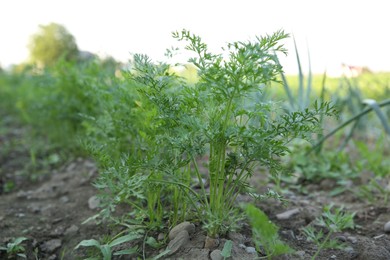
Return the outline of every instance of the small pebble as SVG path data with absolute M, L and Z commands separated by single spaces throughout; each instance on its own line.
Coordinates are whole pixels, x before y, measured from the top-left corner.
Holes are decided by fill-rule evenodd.
M 305 256 L 306 252 L 301 250 L 302 251 L 296 251 L 295 254 L 296 255 L 301 258 L 303 258 Z
M 276 215 L 277 219 L 280 220 L 285 220 L 289 219 L 293 216 L 299 213 L 300 211 L 300 209 L 296 208 L 294 209 L 292 209 Z
M 69 197 L 65 196 L 63 196 L 59 199 L 60 201 L 60 202 L 65 204 L 65 203 L 69 202 Z
M 53 239 L 48 241 L 47 241 L 42 244 L 41 247 L 42 250 L 48 253 L 53 253 L 54 251 L 62 246 L 62 241 L 59 239 Z
M 384 225 L 384 232 L 386 233 L 390 233 L 390 221 L 388 222 Z
M 219 240 L 217 239 L 206 236 L 204 248 L 208 249 L 212 249 L 218 247 L 219 243 Z
M 98 197 L 97 196 L 94 196 L 90 197 L 88 201 L 88 205 L 91 210 L 95 209 L 99 207 L 100 201 Z
M 243 249 L 246 249 L 246 246 L 243 244 L 239 244 L 239 247 Z
M 341 236 L 337 236 L 334 238 L 341 242 L 346 242 L 347 240 L 348 239 L 344 236 L 340 235 Z
M 221 250 L 217 250 L 219 249 L 212 251 L 210 254 L 210 256 L 211 260 L 223 260 L 224 258 L 221 254 Z
M 353 244 L 357 243 L 358 241 L 358 239 L 357 238 L 353 236 L 349 236 L 348 238 L 347 236 L 347 240 L 351 242 Z
M 350 259 L 353 259 L 357 257 L 358 255 L 358 254 L 354 249 L 354 248 L 349 246 L 349 247 L 344 248 L 343 250 L 349 255 Z
M 74 225 L 71 226 L 67 229 L 65 230 L 64 234 L 67 236 L 72 236 L 76 234 L 77 234 L 78 230 L 79 230 L 78 226 Z
M 246 247 L 245 250 L 246 252 L 252 254 L 256 254 L 256 249 L 253 247 Z
M 165 236 L 165 234 L 163 233 L 159 233 L 157 239 L 159 241 L 160 241 L 164 240 Z

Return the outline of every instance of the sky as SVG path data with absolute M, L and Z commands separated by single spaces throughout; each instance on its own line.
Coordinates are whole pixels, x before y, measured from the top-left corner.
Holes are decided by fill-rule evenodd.
M 0 4 L 0 66 L 5 67 L 28 60 L 28 51 L 27 47 L 30 36 L 38 31 L 39 26 L 54 22 L 64 25 L 75 38 L 79 49 L 96 53 L 102 56 L 111 56 L 126 63 L 134 53 L 145 53 L 155 60 L 161 60 L 166 49 L 178 44 L 171 37 L 172 32 L 185 28 L 202 37 L 212 51 L 219 52 L 228 42 L 249 40 L 281 29 L 295 37 L 304 71 L 308 72 L 308 52 L 310 52 L 311 68 L 314 73 L 322 73 L 326 70 L 328 74 L 338 74 L 342 63 L 354 66 L 365 66 L 374 71 L 390 71 L 390 18 L 387 0 L 330 0 L 326 1 L 310 0 L 223 0 L 198 0 L 194 1 L 178 0 L 108 0 L 2 0 Z M 297 67 L 293 39 L 292 36 L 283 42 L 289 51 L 289 55 L 280 61 L 288 73 L 296 73 Z

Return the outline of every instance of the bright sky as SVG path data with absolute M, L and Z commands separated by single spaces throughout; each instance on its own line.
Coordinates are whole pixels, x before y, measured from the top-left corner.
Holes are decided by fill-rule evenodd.
M 155 59 L 161 59 L 166 49 L 175 44 L 171 37 L 171 32 L 185 28 L 201 36 L 211 49 L 217 51 L 228 42 L 236 40 L 246 40 L 282 29 L 289 33 L 293 33 L 296 39 L 304 68 L 307 72 L 307 50 L 310 50 L 312 69 L 315 73 L 323 73 L 326 68 L 329 73 L 336 73 L 342 63 L 358 66 L 366 66 L 375 71 L 390 71 L 390 18 L 387 0 L 330 0 L 326 1 L 312 0 L 197 0 L 193 1 L 179 0 L 146 0 L 140 1 L 120 0 L 9 0 L 0 2 L 0 65 L 4 67 L 24 61 L 28 56 L 27 45 L 30 35 L 38 31 L 38 25 L 54 22 L 64 25 L 75 38 L 80 49 L 104 55 L 110 55 L 119 60 L 126 61 L 130 58 L 130 53 L 145 53 Z M 295 73 L 297 69 L 292 37 L 284 42 L 289 51 L 289 57 L 281 61 L 287 73 Z

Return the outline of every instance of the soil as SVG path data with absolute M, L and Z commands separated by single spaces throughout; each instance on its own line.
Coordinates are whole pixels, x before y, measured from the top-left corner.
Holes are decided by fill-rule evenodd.
M 63 165 L 50 169 L 50 174 L 44 175 L 34 182 L 28 177 L 17 174 L 28 159 L 28 152 L 16 152 L 11 150 L 0 154 L 0 185 L 12 181 L 16 186 L 10 191 L 0 190 L 0 245 L 5 245 L 15 237 L 24 237 L 29 238 L 21 244 L 26 248 L 27 259 L 81 259 L 87 256 L 85 250 L 74 250 L 75 246 L 84 239 L 98 239 L 114 231 L 108 225 L 97 225 L 93 223 L 81 224 L 100 210 L 92 204 L 97 192 L 91 183 L 98 173 L 97 168 L 91 160 L 84 158 L 76 158 Z M 280 256 L 274 259 L 311 259 L 317 250 L 316 246 L 305 238 L 301 229 L 311 223 L 321 212 L 322 207 L 331 203 L 344 206 L 349 212 L 356 212 L 354 220 L 357 225 L 355 229 L 333 234 L 332 238 L 336 239 L 346 247 L 338 250 L 330 249 L 323 249 L 317 259 L 356 259 L 367 260 L 371 259 L 380 260 L 390 259 L 390 234 L 384 232 L 384 225 L 390 221 L 390 206 L 381 202 L 371 205 L 361 201 L 350 193 L 343 193 L 333 197 L 329 195 L 334 183 L 321 182 L 320 184 L 310 184 L 307 188 L 309 193 L 303 194 L 296 190 L 287 192 L 283 195 L 291 202 L 286 206 L 276 201 L 264 201 L 257 204 L 280 229 L 279 234 L 282 240 L 291 246 L 297 252 L 287 256 Z M 198 223 L 194 223 L 196 227 L 189 240 L 177 253 L 168 257 L 170 259 L 210 259 L 210 254 L 217 248 L 221 250 L 227 239 L 233 240 L 233 259 L 256 259 L 255 255 L 244 250 L 254 246 L 251 237 L 250 227 L 246 225 L 236 233 L 230 233 L 225 237 L 219 238 L 219 245 L 211 249 L 204 249 L 205 234 L 200 227 Z M 20 137 L 20 133 L 15 133 L 16 129 L 12 134 L 0 132 L 0 147 L 10 140 L 14 140 Z M 293 213 L 285 219 L 278 218 L 279 213 Z M 238 201 L 250 201 L 247 196 L 239 196 Z M 5 251 L 0 251 L 0 259 L 6 259 Z M 254 184 L 260 183 L 254 178 Z

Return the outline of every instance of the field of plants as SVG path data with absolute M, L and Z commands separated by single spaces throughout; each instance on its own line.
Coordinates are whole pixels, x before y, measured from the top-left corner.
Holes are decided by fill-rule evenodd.
M 173 34 L 179 48 L 167 50 L 165 62 L 154 61 L 144 54 L 135 54 L 127 64 L 121 64 L 112 59 L 95 58 L 82 61 L 61 61 L 45 68 L 27 66 L 0 73 L 0 259 L 294 259 L 390 259 L 390 73 L 364 73 L 356 77 L 331 78 L 326 75 L 312 75 L 310 68 L 302 68 L 297 49 L 288 52 L 297 57 L 298 76 L 285 75 L 277 57 L 288 54 L 282 43 L 288 36 L 282 30 L 252 41 L 234 42 L 223 47 L 220 53 L 211 53 L 200 37 L 184 30 Z M 192 58 L 185 64 L 173 64 L 174 56 L 186 51 Z

